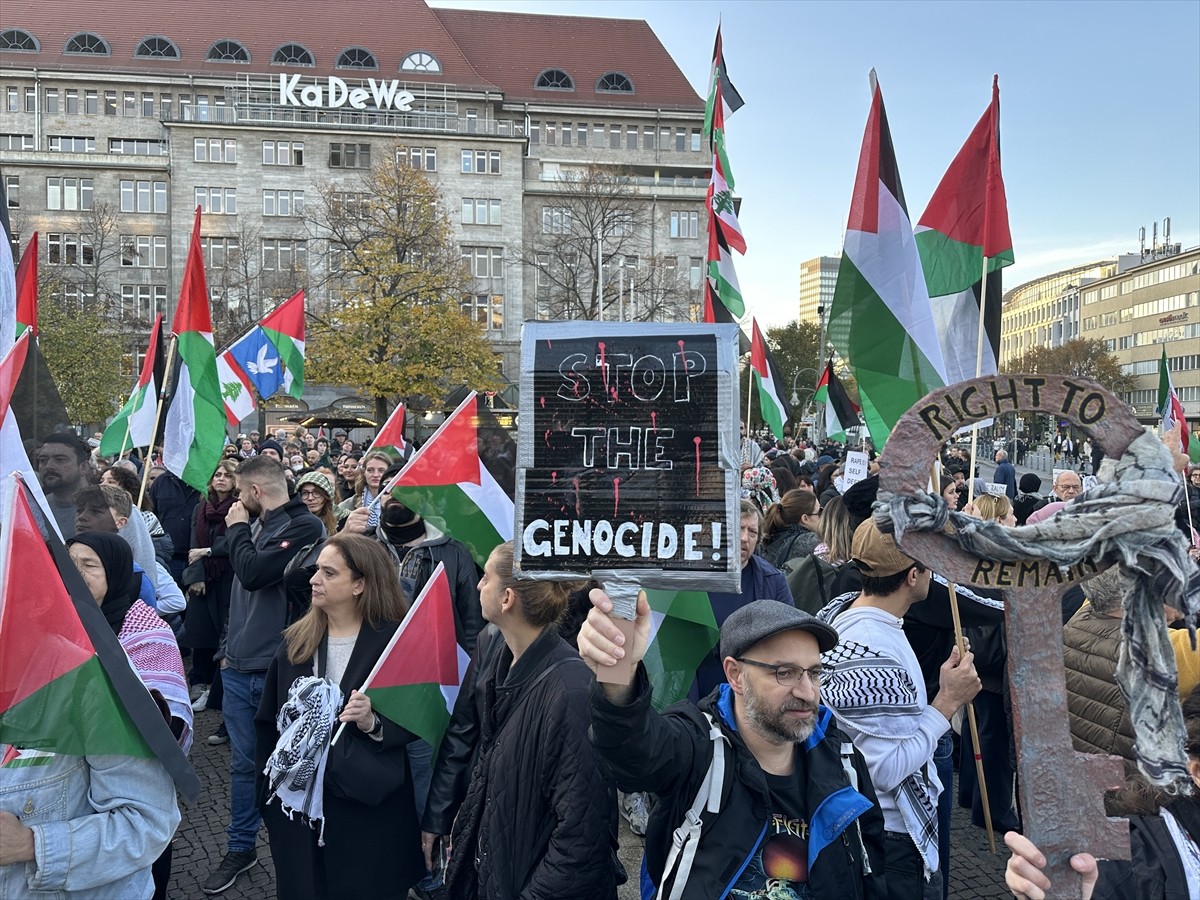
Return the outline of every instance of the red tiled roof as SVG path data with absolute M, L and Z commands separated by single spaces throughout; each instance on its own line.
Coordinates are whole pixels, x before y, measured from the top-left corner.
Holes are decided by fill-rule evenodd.
M 482 75 L 503 90 L 506 100 L 527 100 L 535 102 L 701 110 L 704 104 L 646 21 L 438 8 L 432 10 Z M 540 73 L 549 68 L 561 69 L 570 75 L 575 85 L 574 92 L 538 90 L 533 87 Z M 634 85 L 634 94 L 596 93 L 596 83 L 603 74 L 616 71 L 626 75 Z
M 176 0 L 108 0 L 98 3 L 4 0 L 0 5 L 0 30 L 17 27 L 32 33 L 42 46 L 39 53 L 4 53 L 0 64 L 56 69 L 121 72 L 219 74 L 235 77 L 241 72 L 261 73 L 282 70 L 307 74 L 431 81 L 469 87 L 496 88 L 477 72 L 423 0 L 289 0 L 285 3 L 269 3 L 262 0 L 205 0 L 199 3 Z M 65 43 L 78 32 L 94 32 L 110 43 L 111 56 L 63 55 Z M 134 50 L 145 36 L 169 37 L 180 49 L 180 60 L 133 58 Z M 205 58 L 212 43 L 225 39 L 241 42 L 251 54 L 251 64 L 208 62 Z M 301 44 L 315 56 L 315 68 L 271 66 L 273 52 L 287 42 Z M 335 69 L 336 58 L 347 47 L 365 47 L 375 56 L 378 70 Z M 441 63 L 441 75 L 399 71 L 400 62 L 414 50 L 430 53 Z

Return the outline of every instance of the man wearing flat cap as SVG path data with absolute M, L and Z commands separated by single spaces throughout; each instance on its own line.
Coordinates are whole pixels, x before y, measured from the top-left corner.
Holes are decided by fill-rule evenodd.
M 848 733 L 866 761 L 882 809 L 885 828 L 887 896 L 893 900 L 919 899 L 939 865 L 937 806 L 942 787 L 932 758 L 940 738 L 948 730 L 950 718 L 981 689 L 970 652 L 960 658 L 957 646 L 941 667 L 938 693 L 930 705 L 920 667 L 903 629 L 903 618 L 913 604 L 923 601 L 929 593 L 931 574 L 924 566 L 901 552 L 891 535 L 884 535 L 869 517 L 855 529 L 851 547 L 852 563 L 861 574 L 862 590 L 835 597 L 817 616 L 837 629 L 840 639 L 835 649 L 824 653 L 823 662 L 832 670 L 824 685 L 823 695 L 840 727 Z
M 885 898 L 882 814 L 863 759 L 819 700 L 827 673 L 820 656 L 837 645 L 837 631 L 805 612 L 772 599 L 755 600 L 731 613 L 721 626 L 719 648 L 726 679 L 696 706 L 686 701 L 657 713 L 642 660 L 649 640 L 650 612 L 644 593 L 639 597 L 633 638 L 627 643 L 608 615 L 612 604 L 602 590 L 591 591 L 592 607 L 577 639 L 581 657 L 595 671 L 624 659 L 634 666 L 631 684 L 595 683 L 592 688 L 592 738 L 624 791 L 648 791 L 658 796 L 646 832 L 642 883 L 651 882 L 662 900 L 700 897 Z

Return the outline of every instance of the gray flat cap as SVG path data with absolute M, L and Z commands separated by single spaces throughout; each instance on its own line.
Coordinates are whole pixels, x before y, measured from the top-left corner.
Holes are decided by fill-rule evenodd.
M 720 630 L 720 650 L 721 658 L 742 656 L 748 648 L 759 642 L 782 632 L 793 630 L 805 631 L 816 638 L 820 652 L 824 653 L 834 648 L 838 642 L 838 635 L 835 629 L 808 613 L 773 599 L 760 599 L 738 609 L 726 619 Z

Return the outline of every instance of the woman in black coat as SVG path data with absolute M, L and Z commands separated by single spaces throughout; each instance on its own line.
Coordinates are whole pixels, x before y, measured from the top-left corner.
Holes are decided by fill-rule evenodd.
M 616 858 L 617 802 L 611 774 L 589 741 L 591 673 L 554 627 L 566 610 L 571 584 L 539 581 L 518 582 L 512 577 L 513 551 L 509 542 L 492 551 L 479 586 L 484 618 L 491 624 L 481 633 L 438 755 L 423 820 L 422 842 L 429 863 L 437 840 L 452 833 L 452 854 L 446 879 L 447 895 L 458 900 L 517 900 L 521 898 L 571 898 L 575 900 L 615 900 L 618 879 L 625 880 Z
M 276 868 L 276 895 L 283 900 L 338 900 L 342 898 L 403 898 L 423 874 L 419 829 L 405 747 L 416 738 L 412 733 L 374 712 L 369 698 L 358 692 L 408 610 L 392 562 L 379 543 L 359 535 L 340 534 L 328 539 L 320 553 L 312 580 L 312 605 L 308 613 L 285 631 L 281 645 L 267 673 L 260 707 L 256 716 L 258 795 Z M 310 822 L 298 812 L 290 818 L 281 808 L 282 800 L 268 800 L 272 790 L 262 772 L 280 740 L 277 717 L 295 680 L 316 674 L 340 686 L 345 703 L 336 719 L 347 727 L 327 754 L 322 795 L 323 822 Z

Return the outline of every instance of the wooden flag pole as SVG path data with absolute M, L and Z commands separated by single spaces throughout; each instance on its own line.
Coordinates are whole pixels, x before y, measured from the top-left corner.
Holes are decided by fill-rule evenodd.
M 985 254 L 983 258 L 979 312 L 979 323 L 977 331 L 976 364 L 975 378 L 979 378 L 982 374 L 982 357 L 985 327 L 985 321 L 987 297 L 987 280 L 989 259 Z M 978 423 L 973 423 L 971 430 L 970 469 L 968 476 L 968 503 L 974 503 L 975 475 L 978 435 Z
M 748 388 L 746 414 L 746 422 L 747 438 L 752 440 L 751 429 L 751 414 L 753 398 L 753 388 L 754 384 L 753 379 L 754 374 L 753 361 L 753 352 L 752 350 L 748 364 Z
M 172 335 L 170 344 L 166 358 L 166 368 L 163 380 L 163 385 L 157 400 L 155 417 L 147 457 L 143 462 L 142 478 L 136 506 L 141 509 L 148 483 L 148 474 L 153 462 L 153 444 L 160 425 L 164 402 L 168 392 L 174 359 L 177 348 L 178 336 Z

